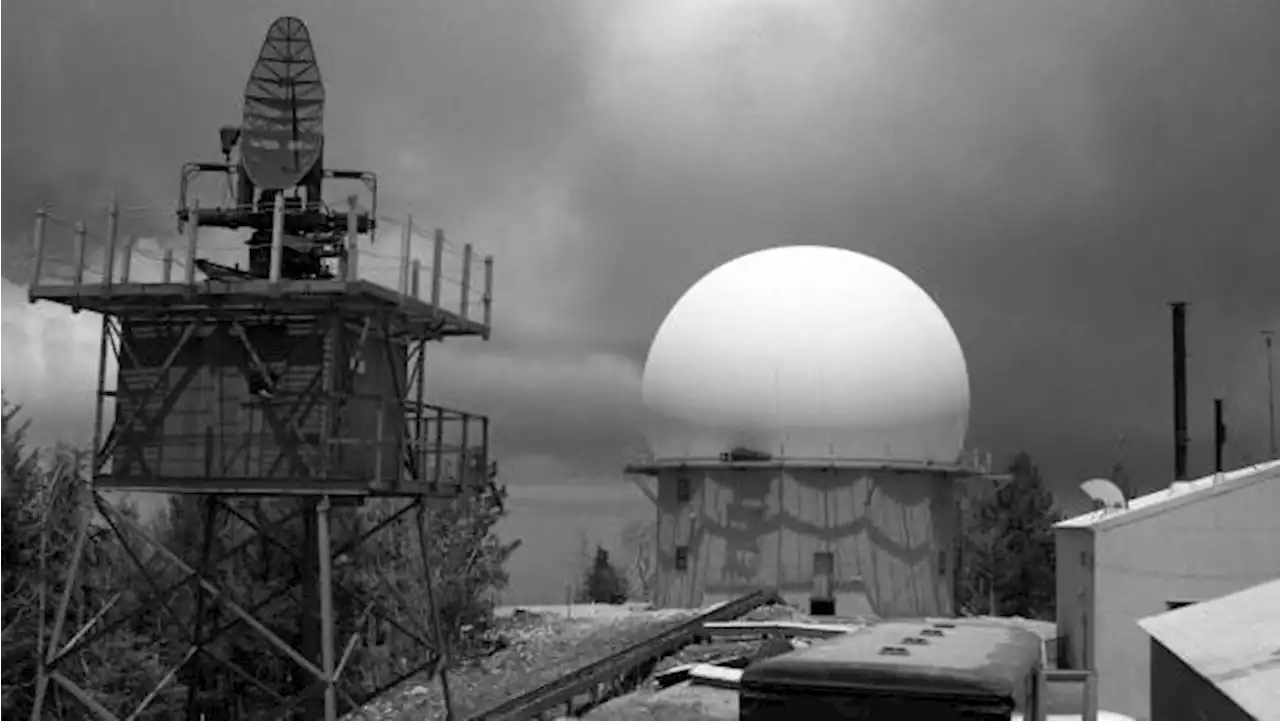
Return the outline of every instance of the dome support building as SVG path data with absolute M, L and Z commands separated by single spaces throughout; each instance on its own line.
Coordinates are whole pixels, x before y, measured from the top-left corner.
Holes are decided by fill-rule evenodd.
M 707 274 L 676 303 L 655 336 L 644 370 L 643 401 L 649 417 L 649 456 L 626 470 L 656 479 L 657 533 L 655 605 L 692 608 L 768 586 L 818 615 L 901 617 L 952 614 L 958 523 L 955 483 L 976 472 L 962 461 L 969 406 L 968 376 L 959 342 L 942 313 L 925 292 L 893 267 L 864 255 L 836 248 L 797 246 L 768 249 L 740 257 Z

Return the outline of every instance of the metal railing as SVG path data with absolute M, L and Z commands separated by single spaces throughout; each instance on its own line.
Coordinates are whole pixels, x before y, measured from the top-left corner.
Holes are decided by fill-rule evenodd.
M 219 426 L 216 421 L 227 411 L 211 407 L 171 412 L 151 434 L 144 433 L 145 424 L 135 420 L 126 428 L 118 417 L 113 444 L 94 479 L 101 487 L 200 488 L 292 492 L 316 482 L 340 484 L 352 491 L 396 492 L 440 486 L 456 487 L 458 491 L 483 487 L 488 478 L 489 419 L 485 416 L 428 404 L 398 403 L 380 395 L 348 395 L 334 406 L 340 418 L 337 433 L 324 437 L 320 431 L 328 424 L 323 400 L 302 418 L 291 415 L 289 407 L 299 402 L 293 397 L 245 400 L 237 421 Z
M 407 403 L 405 407 L 406 466 L 412 483 L 435 483 L 458 484 L 464 487 L 477 487 L 487 482 L 489 469 L 489 419 L 485 416 L 428 404 Z
M 127 291 L 129 285 L 198 285 L 207 281 L 196 260 L 237 268 L 248 263 L 245 233 L 214 228 L 202 230 L 196 221 L 186 223 L 184 235 L 174 234 L 171 219 L 148 209 L 132 211 L 112 204 L 100 225 L 67 219 L 42 208 L 37 211 L 33 233 L 30 287 L 34 296 L 43 288 L 73 289 L 79 294 L 109 295 Z M 384 243 L 375 248 L 370 235 L 355 232 L 360 217 L 354 208 L 348 215 L 348 234 L 342 257 L 329 260 L 337 281 L 366 281 L 486 327 L 490 326 L 493 279 L 493 256 L 480 254 L 471 243 L 460 244 L 448 238 L 443 230 L 419 228 L 412 217 L 374 219 L 388 230 L 399 230 L 399 248 Z M 280 280 L 283 204 L 276 204 L 270 281 Z

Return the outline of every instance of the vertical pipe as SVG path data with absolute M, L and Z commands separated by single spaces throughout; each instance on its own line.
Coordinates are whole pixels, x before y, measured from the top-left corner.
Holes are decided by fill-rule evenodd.
M 1171 304 L 1172 311 L 1173 335 L 1174 425 L 1175 454 L 1174 458 L 1175 480 L 1185 480 L 1187 476 L 1187 457 L 1188 445 L 1187 422 L 1186 351 L 1186 302 L 1176 302 Z
M 489 445 L 490 437 L 489 420 L 487 416 L 482 417 L 481 432 L 482 437 L 481 442 L 483 453 L 482 463 L 483 467 L 481 471 L 483 479 L 487 482 L 489 475 Z
M 91 448 L 91 466 L 90 481 L 95 483 L 95 478 L 106 459 L 101 457 L 100 453 L 103 435 L 103 427 L 105 389 L 109 336 L 111 329 L 111 316 L 103 313 L 101 325 L 100 345 L 98 354 L 97 387 L 95 397 L 95 411 L 93 437 Z M 120 341 L 123 346 L 124 341 L 122 333 Z
M 1272 344 L 1274 332 L 1269 330 L 1263 332 L 1265 346 L 1267 357 L 1267 380 L 1269 428 L 1269 441 L 1270 455 L 1272 459 L 1280 459 L 1280 453 L 1277 449 L 1275 403 Z
M 125 239 L 122 253 L 123 257 L 121 271 L 121 283 L 126 284 L 130 281 L 131 269 L 131 262 L 133 250 L 136 243 L 136 237 L 130 236 Z
M 75 229 L 73 253 L 74 273 L 73 280 L 73 284 L 78 296 L 83 282 L 85 267 L 85 256 L 87 237 L 87 229 L 84 222 L 80 221 L 75 224 Z
M 469 456 L 469 433 L 468 433 L 471 420 L 471 416 L 464 415 L 461 426 L 460 450 L 458 455 L 457 466 L 457 474 L 460 491 L 465 492 L 467 477 L 469 473 L 469 466 L 468 462 Z
M 442 260 L 444 244 L 444 234 L 442 229 L 436 228 L 434 239 L 431 296 L 432 313 L 438 312 L 440 302 L 441 284 L 442 272 Z
M 380 401 L 377 405 L 378 414 L 375 424 L 374 468 L 372 481 L 375 487 L 380 487 L 383 479 L 382 476 L 383 457 L 385 438 L 385 422 L 386 408 Z
M 412 260 L 411 275 L 411 295 L 416 299 L 420 300 L 419 294 L 420 290 L 421 261 L 417 259 Z
M 108 207 L 106 239 L 103 262 L 103 272 L 104 282 L 109 292 L 114 280 L 114 271 L 117 249 L 118 217 L 119 210 L 117 200 L 113 197 Z
M 1226 436 L 1226 430 L 1223 420 L 1223 400 L 1219 398 L 1213 400 L 1214 414 L 1214 436 L 1215 456 L 1214 467 L 1215 473 L 1223 473 L 1223 453 Z
M 171 248 L 167 248 L 164 253 L 162 264 L 162 282 L 166 284 L 171 282 L 173 259 L 173 252 Z
M 443 449 L 443 439 L 444 411 L 441 407 L 436 409 L 436 424 L 434 436 L 434 453 L 435 453 L 432 483 L 437 484 L 441 481 L 442 473 Z
M 473 254 L 472 244 L 468 243 L 464 247 L 461 286 L 460 315 L 465 321 L 468 317 L 469 307 L 469 299 L 471 279 L 471 270 Z
M 358 252 L 358 197 L 353 194 L 348 196 L 346 251 L 347 266 L 342 278 L 343 281 L 353 281 L 358 279 L 359 275 Z
M 283 193 L 277 192 L 274 201 L 272 221 L 272 230 L 270 254 L 269 279 L 270 283 L 277 283 L 281 280 L 284 227 L 284 216 L 285 200 Z
M 35 288 L 40 284 L 42 273 L 43 259 L 43 250 L 47 212 L 43 206 L 37 209 L 32 238 L 32 260 L 33 266 L 30 287 Z
M 491 309 L 493 277 L 493 256 L 486 256 L 484 261 L 485 267 L 485 281 L 483 300 L 484 315 L 483 320 L 484 329 L 483 336 L 485 340 L 489 339 L 491 320 Z
M 321 669 L 325 677 L 324 706 L 324 721 L 335 721 L 337 716 L 337 703 L 334 673 L 335 660 L 333 595 L 330 520 L 330 498 L 324 495 L 316 506 L 317 520 L 317 546 L 319 566 L 319 584 Z
M 415 470 L 418 477 L 411 480 L 416 484 L 420 481 L 425 472 L 426 457 L 423 446 L 425 435 L 423 423 L 425 384 L 425 371 L 427 342 L 420 340 L 418 344 L 418 350 L 416 358 L 416 369 L 414 419 L 414 438 Z M 415 276 L 415 291 L 416 289 L 416 274 Z
M 399 290 L 401 294 L 407 294 L 409 288 L 409 284 L 411 241 L 413 222 L 413 215 L 408 214 L 402 235 L 399 281 Z
M 199 207 L 198 202 L 193 202 L 187 226 L 188 236 L 188 261 L 185 270 L 186 285 L 193 285 L 195 281 L 196 262 L 198 250 L 199 228 L 198 211 Z M 273 234 L 273 260 L 275 251 Z M 279 202 L 283 202 L 281 198 L 277 196 Z

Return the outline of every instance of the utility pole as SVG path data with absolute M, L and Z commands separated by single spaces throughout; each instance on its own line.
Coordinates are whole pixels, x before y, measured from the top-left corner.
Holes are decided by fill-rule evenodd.
M 1223 421 L 1223 399 L 1217 398 L 1213 400 L 1214 418 L 1214 438 L 1215 456 L 1214 469 L 1215 473 L 1222 473 L 1224 466 L 1224 447 L 1226 439 L 1226 428 Z
M 1188 432 L 1187 428 L 1186 341 L 1186 302 L 1175 302 L 1170 304 L 1172 309 L 1174 408 L 1174 437 L 1175 442 L 1174 477 L 1178 481 L 1187 480 Z
M 1277 448 L 1274 383 L 1273 370 L 1273 358 L 1272 347 L 1274 331 L 1265 329 L 1262 333 L 1265 345 L 1267 358 L 1268 402 L 1269 424 L 1269 439 L 1270 455 L 1272 459 L 1280 458 Z

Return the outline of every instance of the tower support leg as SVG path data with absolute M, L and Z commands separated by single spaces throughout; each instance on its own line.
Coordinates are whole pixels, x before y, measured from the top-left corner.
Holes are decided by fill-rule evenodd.
M 330 497 L 312 495 L 276 520 L 254 515 L 216 495 L 189 499 L 189 506 L 205 523 L 204 538 L 197 537 L 199 557 L 188 562 L 149 529 L 86 486 L 88 499 L 61 590 L 46 585 L 43 596 L 58 598 L 51 629 L 43 637 L 34 720 L 65 698 L 72 698 L 84 709 L 82 715 L 107 721 L 136 717 L 158 701 L 191 719 L 209 711 L 211 690 L 231 705 L 219 710 L 234 714 L 250 711 L 255 718 L 335 721 L 338 712 L 356 708 L 421 672 L 441 672 L 451 720 L 453 716 L 446 672 L 448 636 L 442 622 L 440 578 L 432 576 L 425 497 L 416 497 L 355 537 L 335 543 Z M 333 562 L 382 532 L 395 531 L 411 510 L 418 513 L 419 545 L 424 561 L 430 619 L 407 618 L 397 610 L 411 605 L 385 576 L 376 577 L 387 597 L 385 601 L 347 587 L 335 580 Z M 152 638 L 163 664 L 152 687 L 137 698 L 112 700 L 130 708 L 106 708 L 96 690 L 70 678 L 87 647 L 145 618 L 158 635 Z M 103 602 L 93 602 L 80 590 L 93 571 L 82 566 L 92 527 L 112 536 L 147 589 L 121 613 L 108 615 L 125 594 L 119 589 Z M 418 646 L 408 656 L 422 661 L 391 670 L 386 678 L 367 678 L 357 690 L 340 684 L 358 646 L 384 643 L 373 639 L 366 621 L 375 618 Z M 268 588 L 247 590 L 224 580 L 219 568 L 243 553 L 271 545 L 294 559 L 298 568 Z M 225 638 L 262 641 L 281 659 L 290 661 L 300 671 L 291 677 L 287 667 L 269 679 L 246 667 L 220 643 Z M 288 629 L 273 630 L 269 625 L 278 601 L 293 599 L 300 584 L 302 595 L 297 640 Z M 360 613 L 339 649 L 338 600 Z M 231 545 L 223 545 L 229 521 L 244 525 L 248 533 Z M 283 531 L 287 524 L 307 524 L 305 545 Z M 165 692 L 176 683 L 188 685 L 176 699 Z M 70 640 L 62 640 L 66 624 L 73 623 Z M 75 599 L 81 600 L 75 614 L 69 609 Z
M 335 646 L 334 642 L 335 622 L 333 605 L 334 591 L 332 576 L 330 513 L 331 508 L 330 499 L 326 495 L 316 503 L 316 517 L 319 595 L 320 609 L 320 668 L 323 673 L 324 693 L 324 721 L 337 721 L 337 700 L 335 682 Z
M 425 503 L 418 503 L 416 518 L 419 541 L 431 618 L 432 632 L 439 660 L 438 669 L 446 712 L 446 721 L 455 721 L 448 678 L 449 655 L 448 650 L 448 639 L 444 634 L 440 617 L 438 597 L 431 571 Z

